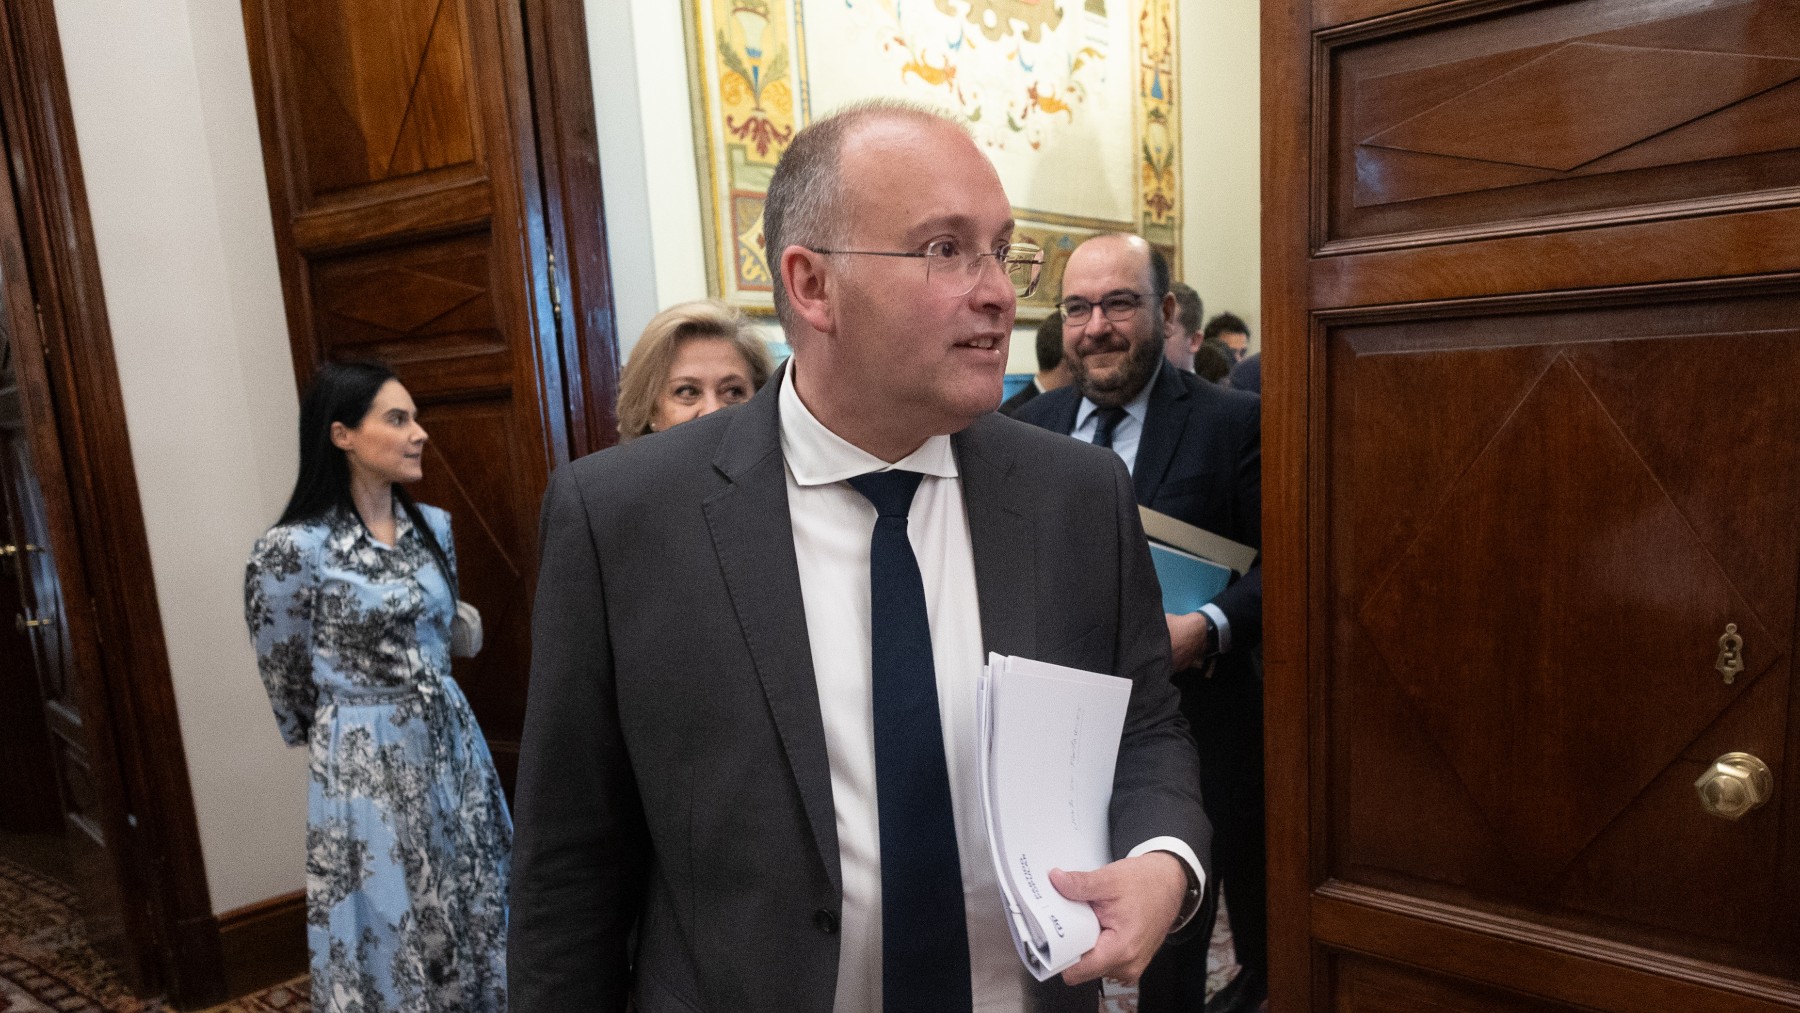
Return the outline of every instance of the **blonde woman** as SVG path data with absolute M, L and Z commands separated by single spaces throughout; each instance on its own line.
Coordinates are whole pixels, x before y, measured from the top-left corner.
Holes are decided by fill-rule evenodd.
M 621 376 L 618 407 L 620 442 L 627 442 L 749 399 L 770 376 L 773 366 L 764 342 L 754 334 L 740 314 L 715 300 L 702 300 L 678 304 L 664 310 L 648 322 Z

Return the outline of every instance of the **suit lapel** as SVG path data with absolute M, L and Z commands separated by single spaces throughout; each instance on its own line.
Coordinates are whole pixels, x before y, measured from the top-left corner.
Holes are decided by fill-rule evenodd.
M 722 440 L 714 465 L 732 483 L 704 503 L 704 511 L 722 574 L 796 783 L 821 859 L 836 889 L 842 890 L 829 761 L 803 606 L 788 503 L 784 463 L 780 450 L 778 395 L 785 369 L 740 411 Z
M 1015 462 L 1010 449 L 1004 445 L 1002 422 L 997 416 L 985 416 L 951 439 L 962 483 L 972 545 L 984 646 L 987 650 L 1007 655 L 1036 656 L 1036 568 L 1035 541 L 1025 498 L 1030 493 L 1008 478 Z
M 1165 364 L 1157 373 L 1147 407 L 1145 421 L 1132 471 L 1135 498 L 1139 504 L 1147 505 L 1162 482 L 1168 471 L 1192 406 L 1188 391 L 1176 369 Z

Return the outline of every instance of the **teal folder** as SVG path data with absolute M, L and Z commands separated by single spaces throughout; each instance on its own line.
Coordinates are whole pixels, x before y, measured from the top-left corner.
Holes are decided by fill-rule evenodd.
M 1217 596 L 1229 583 L 1233 572 L 1230 568 L 1151 541 L 1149 546 L 1153 563 L 1162 591 L 1164 612 L 1172 614 L 1183 615 L 1194 612 Z

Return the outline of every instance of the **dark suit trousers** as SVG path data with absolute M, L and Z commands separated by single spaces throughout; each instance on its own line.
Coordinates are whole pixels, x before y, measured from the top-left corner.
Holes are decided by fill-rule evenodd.
M 1211 867 L 1216 880 L 1207 889 L 1223 889 L 1238 962 L 1242 967 L 1267 972 L 1267 942 L 1262 684 L 1260 658 L 1243 657 L 1208 679 L 1191 669 L 1175 680 L 1182 693 L 1182 709 L 1194 731 L 1200 757 L 1203 804 L 1214 827 Z M 1210 904 L 1200 916 L 1209 923 L 1163 948 L 1147 969 L 1140 986 L 1139 1013 L 1200 1013 L 1203 1007 L 1214 908 Z

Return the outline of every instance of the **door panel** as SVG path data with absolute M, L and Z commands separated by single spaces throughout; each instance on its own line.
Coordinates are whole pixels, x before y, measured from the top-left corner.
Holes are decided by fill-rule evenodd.
M 35 630 L 16 629 L 13 621 L 27 611 L 23 578 L 29 567 L 19 557 L 35 553 L 40 546 L 23 535 L 22 519 L 15 508 L 12 476 L 27 457 L 22 407 L 13 367 L 15 349 L 4 326 L 0 322 L 0 832 L 61 834 L 62 812 L 32 645 Z
M 1464 238 L 1475 232 L 1507 232 L 1679 214 L 1727 200 L 1734 207 L 1793 205 L 1800 178 L 1800 68 L 1800 4 L 1792 0 L 1751 0 L 1722 6 L 1695 0 L 1651 5 L 1635 0 L 1592 0 L 1582 3 L 1510 8 L 1496 15 L 1470 18 L 1465 4 L 1445 6 L 1441 13 L 1324 33 L 1319 39 L 1326 71 L 1320 116 L 1331 123 L 1325 248 L 1367 249 L 1392 244 L 1373 237 Z
M 1331 952 L 1329 958 L 1335 1008 L 1350 1013 L 1459 1013 L 1478 1009 L 1486 1013 L 1551 1013 L 1559 1008 L 1551 1004 L 1495 989 L 1478 987 L 1426 974 L 1402 966 L 1371 960 L 1351 953 Z
M 1269 625 L 1267 692 L 1274 1010 L 1800 1010 L 1800 690 L 1792 671 L 1800 640 L 1800 250 L 1800 4 L 1793 0 L 1384 3 L 1380 0 L 1322 0 L 1265 12 L 1265 491 Z M 1772 773 L 1767 803 L 1734 821 L 1706 810 L 1695 783 L 1722 755 L 1754 753 Z M 1716 667 L 1727 630 L 1743 642 L 1730 678 Z
M 312 207 L 336 192 L 452 166 L 467 166 L 475 160 L 478 140 L 468 103 L 468 60 L 462 4 L 450 0 L 329 0 L 283 6 L 291 48 L 284 66 L 296 100 L 288 109 L 299 134 L 303 207 Z
M 1800 297 L 1789 295 L 1335 326 L 1328 329 L 1326 446 L 1333 477 L 1326 494 L 1333 587 L 1332 740 L 1345 772 L 1334 817 L 1334 876 L 1509 912 L 1523 910 L 1572 928 L 1773 973 L 1800 976 L 1800 957 L 1778 929 L 1779 811 L 1731 823 L 1701 810 L 1693 782 L 1719 754 L 1744 750 L 1783 770 L 1800 545 L 1793 519 L 1800 480 Z M 1728 685 L 1714 666 L 1728 622 L 1742 635 L 1745 669 Z M 1395 794 L 1457 803 L 1392 812 Z
M 126 810 L 110 728 L 103 675 L 94 656 L 78 657 L 73 648 L 72 617 L 65 603 L 61 553 L 76 554 L 71 532 L 54 524 L 53 517 L 72 518 L 58 434 L 48 404 L 26 399 L 26 390 L 49 391 L 41 372 L 31 384 L 21 383 L 23 372 L 42 369 L 43 339 L 26 270 L 11 186 L 0 190 L 0 495 L 6 499 L 0 514 L 10 520 L 6 535 L 18 549 L 11 559 L 17 570 L 18 612 L 0 617 L 27 643 L 28 670 L 37 689 L 33 699 L 49 738 L 48 757 L 60 803 L 57 829 L 64 838 L 90 942 L 130 984 L 141 987 L 146 981 L 145 933 L 130 923 L 141 911 L 126 890 L 131 859 L 124 837 Z

